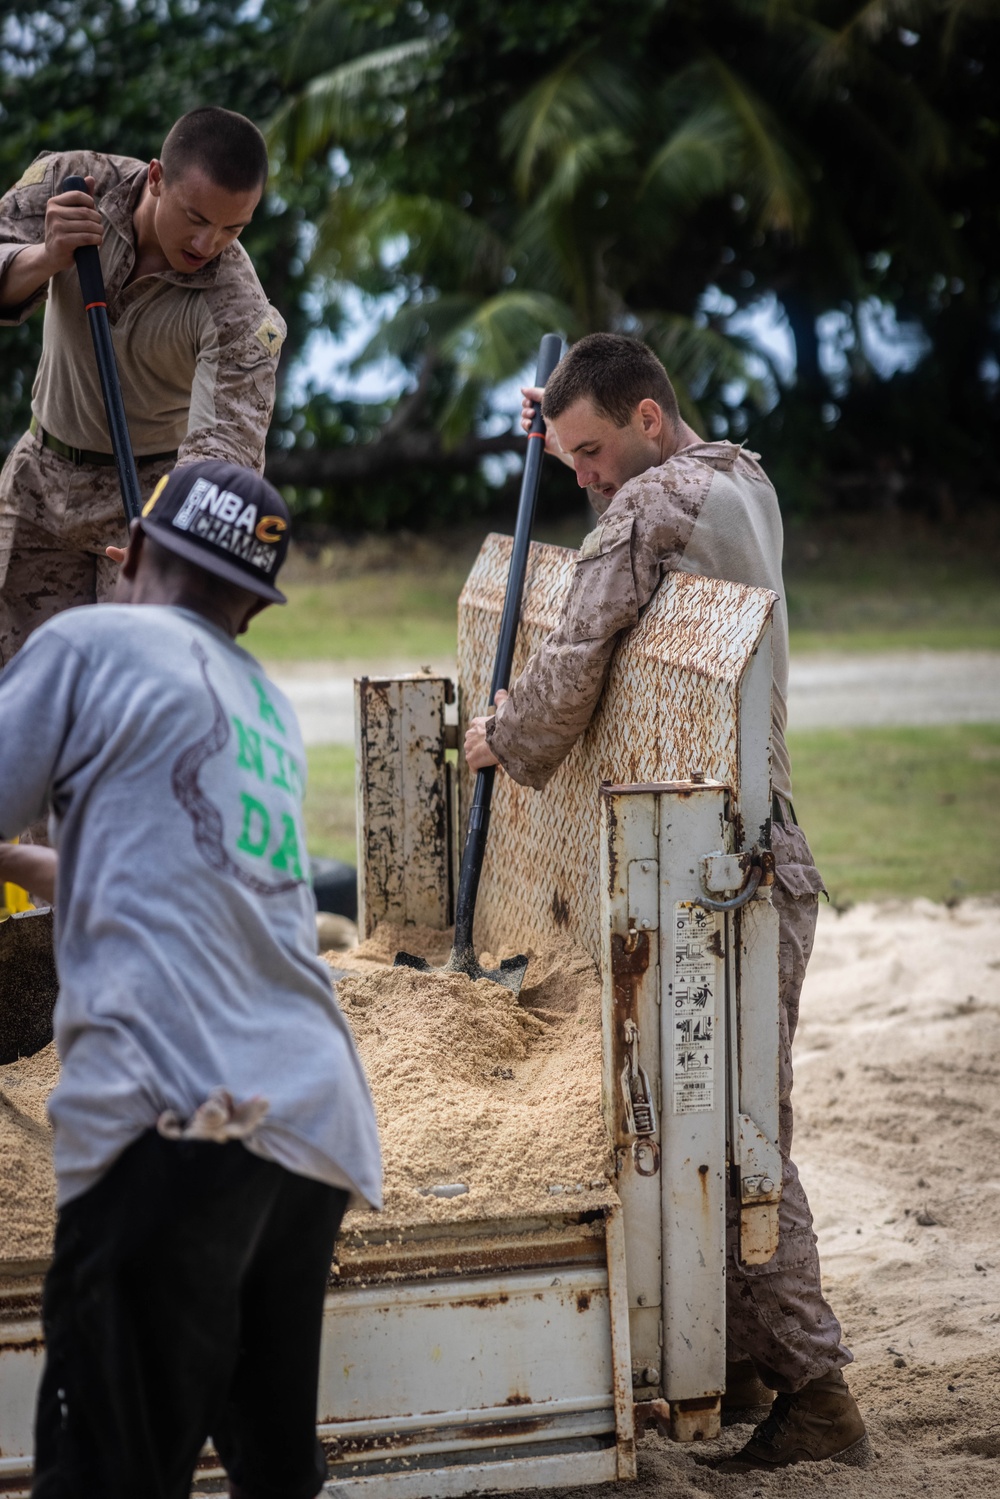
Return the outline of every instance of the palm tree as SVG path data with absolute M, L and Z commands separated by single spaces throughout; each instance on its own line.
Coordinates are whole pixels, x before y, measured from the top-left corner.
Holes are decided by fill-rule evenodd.
M 390 28 L 381 45 L 362 49 L 310 79 L 272 122 L 277 180 L 336 148 L 340 170 L 312 250 L 315 273 L 330 286 L 343 279 L 391 297 L 391 309 L 358 362 L 393 354 L 413 371 L 414 387 L 386 429 L 392 438 L 415 427 L 439 433 L 440 451 L 473 455 L 492 388 L 524 370 L 542 332 L 556 326 L 571 338 L 601 327 L 644 336 L 665 361 L 688 419 L 715 432 L 740 431 L 749 414 L 776 400 L 776 379 L 766 357 L 705 303 L 706 288 L 720 287 L 726 308 L 750 306 L 768 289 L 777 292 L 795 336 L 800 391 L 818 404 L 825 391 L 818 359 L 816 319 L 831 307 L 857 308 L 884 289 L 885 254 L 956 273 L 962 257 L 934 184 L 953 157 L 949 133 L 922 93 L 893 66 L 892 38 L 900 26 L 940 17 L 941 0 L 870 0 L 859 6 L 831 0 L 675 0 L 668 8 L 649 3 L 629 30 L 612 26 L 515 69 L 494 58 L 500 81 L 475 66 L 475 39 L 457 23 Z M 475 118 L 483 141 L 458 149 L 466 180 L 440 161 L 450 135 Z M 343 20 L 352 6 L 328 2 L 321 10 Z

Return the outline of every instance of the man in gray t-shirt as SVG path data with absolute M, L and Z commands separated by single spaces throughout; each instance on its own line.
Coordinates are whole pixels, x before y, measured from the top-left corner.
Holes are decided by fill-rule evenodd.
M 36 1496 L 100 1493 L 103 1499 L 186 1499 L 201 1445 L 211 1435 L 238 1495 L 315 1495 L 326 1472 L 314 1433 L 321 1308 L 336 1232 L 348 1198 L 380 1205 L 380 1163 L 373 1108 L 360 1063 L 315 946 L 315 924 L 301 816 L 306 757 L 293 709 L 235 638 L 265 604 L 284 600 L 273 583 L 288 541 L 288 512 L 278 493 L 249 470 L 215 461 L 187 465 L 162 481 L 134 530 L 122 570 L 121 604 L 69 611 L 42 626 L 0 678 L 5 773 L 0 784 L 0 836 L 10 838 L 49 808 L 58 852 L 56 943 L 60 985 L 54 1028 L 63 1071 L 51 1100 L 60 1220 L 43 1306 L 47 1351 L 37 1422 Z

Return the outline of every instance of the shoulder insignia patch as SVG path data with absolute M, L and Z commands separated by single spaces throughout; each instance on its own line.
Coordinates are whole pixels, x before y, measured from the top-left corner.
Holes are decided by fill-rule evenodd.
M 589 560 L 599 555 L 601 550 L 601 542 L 603 526 L 599 526 L 584 537 L 579 550 L 580 560 Z
M 254 335 L 267 353 L 277 355 L 280 351 L 284 340 L 284 336 L 280 329 L 271 317 L 266 317 L 255 331 Z
M 20 188 L 34 186 L 42 183 L 48 170 L 49 158 L 45 157 L 34 161 L 25 171 L 15 184 L 15 188 Z

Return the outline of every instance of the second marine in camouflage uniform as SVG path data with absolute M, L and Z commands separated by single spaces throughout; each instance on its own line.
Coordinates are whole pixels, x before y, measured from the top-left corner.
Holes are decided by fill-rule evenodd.
M 587 727 L 597 707 L 621 633 L 634 628 L 667 571 L 681 571 L 767 589 L 776 594 L 773 631 L 772 750 L 774 902 L 779 918 L 779 1145 L 784 1166 L 778 1251 L 767 1264 L 747 1266 L 740 1260 L 738 1222 L 731 1202 L 727 1253 L 727 1341 L 735 1378 L 743 1382 L 750 1406 L 768 1397 L 760 1382 L 779 1392 L 773 1411 L 732 1464 L 762 1468 L 829 1456 L 855 1461 L 862 1448 L 865 1427 L 840 1371 L 852 1361 L 836 1317 L 824 1297 L 810 1209 L 792 1157 L 792 1047 L 805 971 L 813 944 L 822 880 L 792 808 L 790 763 L 785 739 L 788 666 L 788 628 L 781 566 L 783 535 L 777 497 L 756 456 L 729 442 L 704 442 L 681 420 L 666 372 L 648 349 L 618 335 L 594 334 L 576 344 L 553 375 L 542 404 L 550 433 L 603 514 L 599 526 L 585 538 L 558 625 L 537 649 L 492 718 L 472 720 L 465 751 L 473 768 L 495 760 L 519 783 L 542 789 Z M 525 422 L 541 391 L 526 391 Z
M 105 225 L 101 257 L 108 298 L 108 314 L 143 498 L 172 466 L 199 459 L 223 459 L 263 471 L 265 438 L 273 410 L 277 360 L 286 328 L 267 300 L 246 251 L 235 241 L 201 268 L 188 274 L 170 268 L 128 280 L 137 259 L 133 217 L 147 182 L 148 164 L 133 158 L 77 151 L 41 154 L 0 202 L 0 277 L 24 247 L 44 240 L 46 204 L 68 175 L 96 178 L 95 200 Z M 113 464 L 95 357 L 76 269 L 59 271 L 21 306 L 0 306 L 0 325 L 22 323 L 47 296 L 42 354 L 32 394 L 32 429 L 13 447 L 0 477 L 0 666 L 10 659 L 32 630 L 61 609 L 109 597 L 118 568 L 103 555 L 107 544 L 124 544 L 126 536 L 117 472 Z M 76 452 L 72 457 L 43 444 L 43 433 Z

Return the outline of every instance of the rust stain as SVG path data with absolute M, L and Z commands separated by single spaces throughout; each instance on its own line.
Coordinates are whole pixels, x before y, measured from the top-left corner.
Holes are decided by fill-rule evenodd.
M 724 959 L 726 955 L 723 940 L 722 932 L 718 926 L 712 933 L 706 945 L 709 952 L 714 956 L 720 959 Z
M 577 1312 L 582 1313 L 590 1309 L 591 1301 L 591 1295 L 587 1292 L 579 1292 L 576 1297 Z
M 533 1403 L 530 1395 L 515 1391 L 509 1395 L 504 1404 L 510 1406 L 524 1405 Z
M 347 1466 L 356 1458 L 366 1455 L 383 1455 L 388 1458 L 397 1453 L 441 1437 L 441 1428 L 430 1425 L 421 1428 L 340 1439 L 325 1432 L 320 1440 L 327 1458 L 336 1465 Z M 544 1417 L 523 1417 L 519 1419 L 473 1422 L 462 1425 L 461 1433 L 471 1446 L 491 1442 L 501 1443 L 510 1437 L 527 1435 L 544 1429 L 548 1423 Z M 515 1392 L 504 1404 L 512 1407 L 532 1403 L 530 1397 Z
M 557 888 L 553 892 L 551 908 L 553 917 L 558 927 L 566 928 L 569 922 L 570 910 L 567 902 Z
M 614 932 L 611 939 L 611 962 L 614 1010 L 612 1031 L 613 1071 L 616 1077 L 620 1075 L 626 1062 L 625 1022 L 629 1020 L 638 1021 L 637 989 L 650 964 L 650 944 L 648 932 L 640 931 L 623 936 Z M 631 1140 L 625 1118 L 619 1114 L 616 1144 L 625 1145 Z

